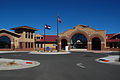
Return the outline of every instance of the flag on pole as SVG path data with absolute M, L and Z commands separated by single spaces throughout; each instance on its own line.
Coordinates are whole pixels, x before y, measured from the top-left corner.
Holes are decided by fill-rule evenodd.
M 61 24 L 61 20 L 59 16 L 58 15 L 58 20 Z
M 50 31 L 51 27 L 52 26 L 47 25 L 45 25 L 45 29 L 49 29 Z

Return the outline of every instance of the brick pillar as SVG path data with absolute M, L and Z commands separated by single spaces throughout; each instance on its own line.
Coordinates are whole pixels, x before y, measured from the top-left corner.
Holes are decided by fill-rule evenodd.
M 59 42 L 59 50 L 61 50 L 61 42 Z
M 35 49 L 35 42 L 33 42 L 33 49 Z
M 27 50 L 29 47 L 29 42 L 27 42 Z
M 105 50 L 105 44 L 103 43 L 101 43 L 101 50 Z
M 25 46 L 25 42 L 22 42 L 22 46 L 24 50 L 26 47 Z
M 87 42 L 88 50 L 92 50 L 92 42 Z
M 31 47 L 31 43 L 33 42 L 30 42 L 30 49 Z
M 11 42 L 11 49 L 13 50 L 14 45 L 12 41 Z
M 68 50 L 70 50 L 70 42 L 66 43 L 68 44 Z

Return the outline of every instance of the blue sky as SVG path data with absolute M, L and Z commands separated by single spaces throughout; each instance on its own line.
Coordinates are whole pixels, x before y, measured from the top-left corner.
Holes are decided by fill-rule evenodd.
M 106 30 L 107 34 L 120 32 L 120 10 L 120 0 L 0 0 L 0 29 L 4 28 L 10 30 L 10 28 L 21 26 L 25 26 L 24 25 L 32 27 L 39 29 L 39 30 L 35 32 L 43 34 L 44 26 L 44 24 L 47 24 L 52 26 L 52 29 L 50 30 L 46 30 L 46 34 L 52 35 L 56 35 L 57 19 L 57 12 L 59 12 L 59 15 L 63 23 L 59 24 L 59 33 L 62 32 L 66 31 L 67 29 L 71 29 L 75 26 L 79 24 L 87 25 L 95 29 L 100 30 Z

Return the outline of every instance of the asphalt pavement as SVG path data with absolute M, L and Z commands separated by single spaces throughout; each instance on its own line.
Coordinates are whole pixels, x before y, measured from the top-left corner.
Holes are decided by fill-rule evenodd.
M 46 55 L 41 54 L 36 55 L 38 54 L 32 55 L 34 54 L 28 54 L 28 52 L 23 52 L 19 53 L 20 52 L 16 53 L 10 53 L 0 54 L 0 57 L 4 58 L 15 59 L 32 60 L 40 62 L 40 65 L 32 68 L 22 69 L 16 70 L 12 70 L 0 71 L 0 80 L 119 80 L 120 78 L 119 73 L 120 75 L 120 65 L 103 64 L 103 63 L 96 62 L 95 59 L 102 57 L 104 57 L 111 54 L 96 53 L 84 52 L 72 52 L 71 54 L 57 55 L 50 55 L 46 54 Z M 112 54 L 114 54 L 113 52 Z

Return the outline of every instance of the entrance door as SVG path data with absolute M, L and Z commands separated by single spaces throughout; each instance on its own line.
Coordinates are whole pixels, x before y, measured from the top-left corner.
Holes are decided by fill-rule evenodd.
M 98 38 L 93 38 L 92 41 L 92 50 L 101 50 L 101 40 Z
M 66 39 L 62 39 L 61 42 L 61 50 L 65 50 L 65 46 L 67 46 L 67 40 Z

